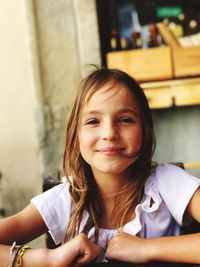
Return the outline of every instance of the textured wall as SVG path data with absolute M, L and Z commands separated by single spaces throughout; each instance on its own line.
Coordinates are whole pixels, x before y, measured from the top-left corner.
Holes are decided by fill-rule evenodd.
M 0 55 L 1 61 L 0 74 L 0 170 L 3 174 L 2 181 L 3 192 L 0 187 L 0 202 L 6 210 L 6 215 L 13 214 L 28 204 L 31 197 L 41 192 L 42 188 L 42 175 L 47 172 L 61 168 L 64 141 L 66 116 L 72 97 L 81 78 L 89 69 L 86 64 L 100 64 L 98 30 L 96 16 L 95 0 L 86 0 L 82 1 L 72 0 L 22 0 L 18 1 L 6 0 L 0 0 Z
M 0 192 L 3 196 L 3 203 L 8 215 L 22 208 L 28 203 L 30 198 L 40 190 L 41 186 L 41 181 L 39 143 L 38 145 L 34 116 L 34 108 L 36 100 L 34 88 L 31 77 L 30 72 L 31 65 L 29 55 L 29 43 L 27 38 L 28 32 L 26 21 L 26 6 L 25 1 L 0 0 L 0 54 L 1 62 L 0 71 L 0 170 L 2 173 L 2 180 L 3 192 Z
M 47 171 L 61 169 L 64 142 L 66 114 L 73 95 L 76 89 L 78 83 L 83 74 L 87 71 L 87 63 L 100 64 L 98 33 L 96 18 L 95 0 L 85 1 L 74 1 L 61 0 L 57 1 L 51 0 L 41 0 L 39 1 L 34 1 L 35 9 L 37 34 L 38 38 L 41 76 L 43 100 L 43 106 L 37 113 L 40 122 L 44 117 L 44 132 L 41 131 L 40 125 L 38 125 L 40 144 L 44 161 L 44 170 Z
M 43 173 L 54 170 L 61 169 L 64 141 L 66 116 L 72 97 L 81 78 L 89 69 L 86 65 L 90 63 L 100 64 L 98 32 L 96 17 L 95 0 L 86 1 L 66 0 L 24 0 L 20 1 L 2 0 L 0 4 L 0 53 L 1 57 L 0 78 L 0 128 L 1 132 L 0 145 L 0 170 L 3 174 L 3 179 L 5 206 L 9 214 L 17 211 L 27 204 L 32 196 L 41 191 Z
M 38 50 L 40 62 L 40 67 L 42 87 L 43 103 L 40 109 L 37 110 L 37 115 L 44 124 L 41 131 L 40 125 L 38 125 L 38 130 L 41 150 L 43 155 L 44 163 L 44 170 L 49 170 L 60 169 L 63 146 L 65 123 L 65 119 L 67 112 L 68 103 L 72 97 L 76 82 L 80 79 L 79 61 L 77 51 L 77 42 L 74 24 L 74 18 L 71 6 L 71 1 L 51 1 L 41 0 L 39 1 L 34 1 L 35 8 L 37 40 L 38 44 Z

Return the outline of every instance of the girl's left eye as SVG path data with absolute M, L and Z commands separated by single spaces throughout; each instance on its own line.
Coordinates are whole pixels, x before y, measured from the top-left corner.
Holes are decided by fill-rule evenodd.
M 132 118 L 124 117 L 122 118 L 121 119 L 120 117 L 119 122 L 126 124 L 130 124 L 134 123 L 134 120 Z
M 100 122 L 96 119 L 91 119 L 87 120 L 85 124 L 88 125 L 95 125 L 99 123 Z

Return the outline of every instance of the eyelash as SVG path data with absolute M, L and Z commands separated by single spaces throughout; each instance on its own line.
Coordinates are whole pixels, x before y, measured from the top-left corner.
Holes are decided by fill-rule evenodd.
M 93 125 L 98 123 L 100 122 L 96 119 L 91 119 L 87 121 L 86 120 L 86 125 Z
M 124 117 L 122 119 L 121 117 L 118 121 L 123 123 L 126 124 L 130 124 L 134 123 L 134 120 L 132 118 Z
M 117 122 L 125 124 L 131 124 L 135 122 L 134 119 L 125 117 L 124 117 L 117 119 Z M 87 123 L 84 124 L 89 125 L 94 125 L 99 124 L 99 120 L 97 119 L 91 119 L 85 122 Z

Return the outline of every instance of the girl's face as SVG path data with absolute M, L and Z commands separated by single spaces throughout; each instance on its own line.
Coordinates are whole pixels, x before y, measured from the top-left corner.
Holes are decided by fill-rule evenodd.
M 94 176 L 101 173 L 104 174 L 124 175 L 127 169 L 137 158 L 141 146 L 142 138 L 142 128 L 139 109 L 136 101 L 132 93 L 123 85 L 118 84 L 114 86 L 110 83 L 103 86 L 96 92 L 92 96 L 87 103 L 86 103 L 80 118 L 79 143 L 81 154 L 85 161 L 91 166 Z

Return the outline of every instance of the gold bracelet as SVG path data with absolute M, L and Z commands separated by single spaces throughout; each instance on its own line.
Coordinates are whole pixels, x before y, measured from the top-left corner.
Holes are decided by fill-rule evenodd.
M 16 258 L 14 262 L 14 267 L 22 267 L 23 259 L 22 259 L 24 254 L 27 249 L 30 249 L 30 247 L 25 245 L 21 247 L 16 256 Z

